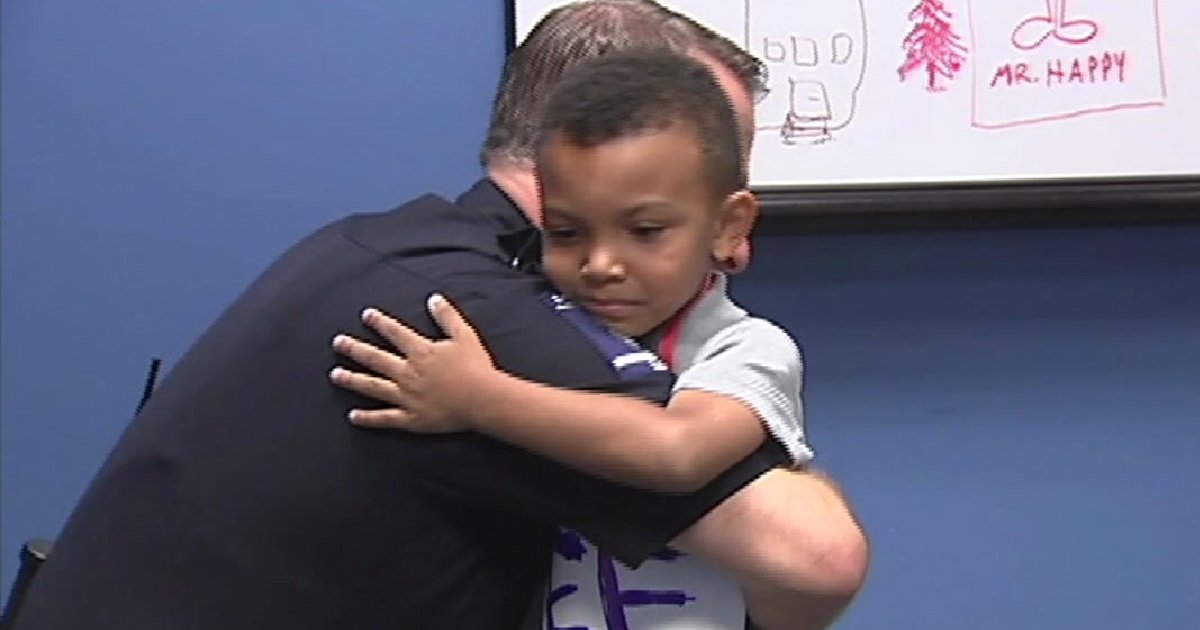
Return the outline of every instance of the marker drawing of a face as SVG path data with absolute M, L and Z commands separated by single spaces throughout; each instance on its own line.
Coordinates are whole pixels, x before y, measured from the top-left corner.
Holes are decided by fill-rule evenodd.
M 748 50 L 766 63 L 769 75 L 769 92 L 759 104 L 757 112 L 757 130 L 776 133 L 788 144 L 819 144 L 830 140 L 853 120 L 866 63 L 867 45 L 865 17 L 862 0 L 747 0 L 746 46 Z

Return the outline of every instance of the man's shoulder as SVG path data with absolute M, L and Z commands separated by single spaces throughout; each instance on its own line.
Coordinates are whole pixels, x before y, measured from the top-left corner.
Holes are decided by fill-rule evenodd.
M 290 246 L 289 251 L 337 241 L 346 242 L 380 243 L 395 240 L 396 236 L 410 236 L 414 228 L 437 229 L 445 222 L 469 222 L 469 213 L 439 195 L 430 193 L 418 196 L 387 209 L 358 210 L 341 215 L 315 227 Z
M 387 210 L 355 213 L 331 223 L 324 229 L 337 232 L 352 241 L 372 250 L 389 251 L 398 248 L 402 250 L 457 243 L 478 242 L 489 244 L 497 237 L 496 230 L 469 209 L 437 194 L 429 193 L 417 197 Z
M 379 274 L 389 268 L 409 274 L 428 275 L 445 280 L 454 276 L 483 274 L 489 278 L 497 273 L 510 271 L 500 239 L 504 230 L 476 211 L 436 194 L 431 193 L 418 196 L 385 210 L 371 210 L 352 213 L 330 221 L 313 230 L 282 252 L 275 265 L 287 268 L 317 266 L 325 273 L 336 273 L 336 269 L 347 267 L 362 268 L 365 264 Z

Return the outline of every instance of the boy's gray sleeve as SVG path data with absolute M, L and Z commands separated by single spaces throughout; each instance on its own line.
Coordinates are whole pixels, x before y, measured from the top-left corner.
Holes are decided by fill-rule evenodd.
M 673 391 L 699 390 L 731 397 L 744 403 L 756 412 L 769 432 L 786 450 L 796 464 L 805 464 L 813 458 L 813 452 L 808 445 L 804 434 L 802 397 L 803 365 L 800 351 L 788 333 L 771 322 L 758 318 L 748 317 L 716 333 L 702 345 L 694 361 L 679 376 Z

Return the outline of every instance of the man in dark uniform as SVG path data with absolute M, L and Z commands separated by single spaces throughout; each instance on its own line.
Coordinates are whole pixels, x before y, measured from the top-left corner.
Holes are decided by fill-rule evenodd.
M 358 312 L 367 304 L 383 308 L 432 336 L 436 329 L 425 313 L 425 299 L 435 290 L 449 296 L 476 324 L 501 368 L 530 379 L 564 387 L 622 392 L 662 403 L 669 395 L 670 375 L 646 364 L 637 375 L 619 374 L 589 340 L 540 301 L 543 280 L 520 269 L 536 234 L 530 221 L 538 212 L 526 150 L 538 101 L 567 66 L 613 48 L 643 43 L 697 52 L 730 80 L 750 85 L 756 64 L 738 65 L 732 47 L 654 4 L 637 0 L 595 0 L 565 7 L 548 16 L 509 61 L 484 155 L 488 176 L 452 202 L 428 194 L 386 213 L 353 216 L 324 227 L 290 249 L 241 295 L 185 355 L 126 431 L 75 509 L 32 588 L 17 623 L 18 630 L 344 629 L 509 629 L 519 627 L 547 567 L 555 523 L 570 526 L 632 566 L 671 540 L 735 573 L 747 585 L 747 603 L 784 608 L 801 599 L 803 571 L 847 578 L 825 596 L 849 598 L 861 582 L 862 538 L 843 506 L 820 511 L 785 509 L 784 481 L 771 477 L 784 455 L 772 442 L 691 495 L 659 496 L 591 478 L 477 435 L 418 436 L 357 430 L 344 421 L 347 410 L 367 403 L 329 385 L 326 376 L 337 360 L 327 342 L 339 330 L 366 336 Z M 841 524 L 816 539 L 799 534 L 822 519 Z M 813 478 L 804 489 L 837 491 Z M 808 556 L 824 558 L 822 565 L 799 567 Z

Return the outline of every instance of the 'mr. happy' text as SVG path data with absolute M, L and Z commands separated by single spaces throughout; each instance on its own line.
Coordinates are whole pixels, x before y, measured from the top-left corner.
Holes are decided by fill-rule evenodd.
M 1043 85 L 1048 87 L 1108 83 L 1122 83 L 1126 81 L 1127 59 L 1127 50 L 1097 53 L 1066 58 L 1055 58 L 1042 62 L 1030 62 L 1022 61 L 1002 64 L 993 72 L 990 87 L 995 88 L 1018 87 L 1028 85 Z

